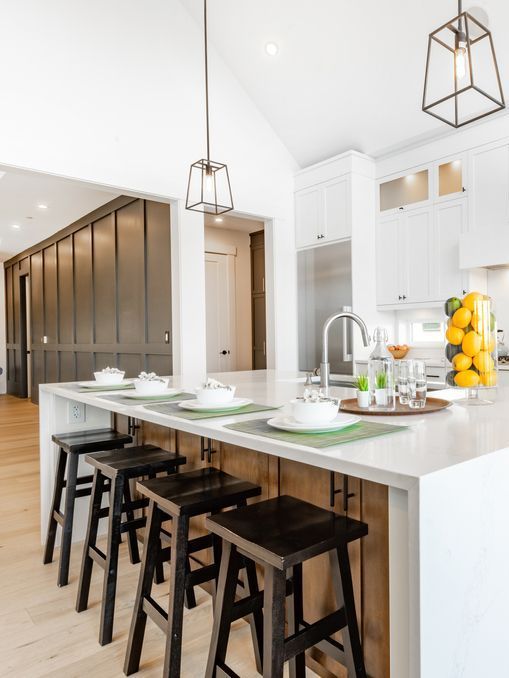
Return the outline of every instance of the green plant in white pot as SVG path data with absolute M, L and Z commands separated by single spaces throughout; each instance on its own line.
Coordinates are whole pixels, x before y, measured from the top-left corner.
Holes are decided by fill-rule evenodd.
M 375 401 L 377 405 L 382 406 L 387 406 L 388 402 L 388 377 L 386 372 L 377 372 L 375 379 Z
M 370 405 L 370 400 L 369 383 L 367 375 L 361 374 L 356 377 L 355 384 L 357 391 L 357 400 L 359 408 L 368 408 Z

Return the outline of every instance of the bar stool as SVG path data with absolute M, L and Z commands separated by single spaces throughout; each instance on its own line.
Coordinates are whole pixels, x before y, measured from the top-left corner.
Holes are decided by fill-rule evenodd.
M 145 526 L 146 516 L 135 518 L 133 511 L 147 507 L 149 502 L 146 498 L 132 501 L 129 484 L 129 480 L 148 476 L 154 478 L 158 472 L 175 473 L 179 466 L 186 463 L 186 457 L 172 452 L 168 452 L 153 445 L 143 445 L 87 455 L 84 460 L 95 468 L 94 473 L 87 532 L 84 545 L 76 608 L 77 613 L 87 610 L 92 572 L 94 562 L 104 570 L 99 643 L 103 645 L 110 643 L 112 639 L 118 565 L 118 556 L 122 533 L 128 532 L 128 543 L 131 562 L 135 563 L 140 562 L 136 530 Z M 107 516 L 109 521 L 106 555 L 96 546 L 99 520 Z M 101 508 L 104 485 L 109 479 L 111 487 L 109 508 Z M 126 513 L 126 520 L 122 521 L 122 513 Z M 161 543 L 159 534 L 159 550 L 161 550 Z M 159 578 L 162 581 L 162 571 Z
M 220 552 L 220 544 L 209 534 L 189 540 L 189 522 L 191 517 L 209 514 L 234 506 L 245 506 L 248 498 L 260 495 L 261 488 L 249 482 L 241 480 L 212 467 L 208 467 L 165 478 L 159 478 L 137 483 L 137 489 L 150 500 L 149 513 L 145 536 L 145 545 L 123 672 L 129 675 L 139 670 L 147 614 L 166 635 L 166 648 L 163 669 L 163 678 L 177 678 L 180 674 L 184 595 L 187 586 L 217 580 Z M 152 582 L 158 553 L 158 541 L 162 521 L 172 519 L 172 535 L 168 614 L 151 597 Z M 190 571 L 188 565 L 188 554 L 213 546 L 213 563 Z M 252 561 L 246 564 L 244 584 L 245 592 L 256 594 L 257 588 L 255 565 Z M 250 616 L 251 629 L 255 651 L 262 643 L 262 616 L 258 614 Z
M 73 525 L 74 507 L 76 498 L 91 495 L 92 487 L 85 487 L 77 489 L 77 485 L 91 484 L 94 476 L 90 475 L 78 477 L 78 464 L 80 455 L 98 451 L 119 448 L 132 442 L 132 437 L 126 434 L 122 434 L 110 429 L 97 429 L 83 431 L 52 435 L 52 441 L 59 446 L 59 451 L 56 470 L 52 503 L 50 510 L 48 527 L 43 559 L 44 565 L 52 562 L 57 529 L 58 524 L 62 527 L 62 537 L 59 562 L 57 585 L 64 586 L 68 584 Z M 66 493 L 63 514 L 60 509 L 62 493 L 65 487 Z M 66 480 L 65 474 L 68 457 L 69 461 Z
M 241 605 L 246 609 L 255 609 L 263 604 L 264 611 L 263 678 L 282 678 L 284 661 L 289 660 L 291 678 L 303 678 L 305 674 L 305 650 L 316 645 L 347 667 L 349 678 L 366 678 L 355 607 L 347 544 L 364 536 L 369 532 L 366 524 L 315 506 L 289 496 L 282 496 L 208 518 L 205 523 L 211 532 L 224 539 L 210 648 L 205 677 L 212 678 L 219 675 L 240 678 L 225 662 L 230 626 L 237 617 L 236 608 Z M 303 617 L 302 562 L 325 552 L 330 553 L 332 578 L 338 610 L 311 624 L 306 623 Z M 235 593 L 240 557 L 252 559 L 264 567 L 264 584 L 263 601 L 259 595 L 235 603 Z M 288 613 L 288 629 L 289 635 L 285 640 L 285 597 L 289 591 L 291 598 Z M 342 629 L 343 644 L 334 641 L 330 635 Z

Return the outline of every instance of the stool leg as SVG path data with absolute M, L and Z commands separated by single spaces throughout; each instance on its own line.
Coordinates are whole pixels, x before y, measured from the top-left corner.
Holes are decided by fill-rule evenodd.
M 184 603 L 186 609 L 191 609 L 195 608 L 197 604 L 193 586 L 188 586 L 185 588 Z M 186 576 L 191 572 L 190 561 L 189 555 L 186 558 Z
M 233 608 L 237 586 L 240 563 L 235 546 L 229 542 L 224 542 L 222 552 L 216 599 L 214 607 L 214 617 L 205 678 L 215 678 L 217 667 L 225 662 Z
M 140 562 L 140 557 L 136 529 L 131 527 L 128 531 L 128 547 L 131 564 L 136 564 Z M 130 507 L 132 500 L 129 482 L 127 479 L 124 485 L 124 492 L 125 512 L 127 521 L 134 521 L 134 512 Z
M 187 554 L 187 547 L 189 527 L 189 516 L 172 516 L 172 546 L 170 576 L 168 617 L 168 624 L 165 655 L 163 669 L 163 678 L 174 678 L 180 675 L 183 616 Z
M 64 586 L 68 584 L 73 522 L 75 499 L 77 480 L 79 455 L 71 452 L 69 460 L 67 476 L 63 527 L 62 532 L 62 540 L 61 544 L 57 585 Z
M 159 539 L 162 515 L 155 503 L 151 500 L 148 514 L 141 568 L 128 641 L 124 666 L 124 673 L 128 675 L 137 672 L 139 668 L 147 616 L 143 608 L 144 599 L 150 596 L 156 561 L 159 554 Z
M 93 565 L 93 561 L 88 550 L 96 545 L 102 499 L 104 488 L 104 476 L 97 468 L 95 470 L 90 502 L 87 531 L 84 544 L 76 607 L 78 613 L 87 609 Z
M 111 642 L 112 638 L 118 565 L 118 555 L 121 531 L 122 503 L 124 491 L 124 479 L 123 475 L 117 475 L 112 482 L 109 517 L 107 554 L 104 573 L 99 644 L 105 645 Z
M 284 656 L 285 599 L 286 591 L 286 572 L 266 564 L 264 579 L 264 635 L 263 658 L 263 678 L 283 678 Z
M 54 512 L 60 510 L 61 499 L 64 484 L 67 455 L 63 449 L 59 447 L 59 450 L 53 495 L 49 518 L 47 535 L 43 559 L 43 565 L 52 562 L 57 528 L 58 524 L 54 516 Z
M 160 557 L 158 557 L 155 568 L 154 573 L 154 584 L 160 584 L 165 581 L 164 574 L 164 565 Z M 148 476 L 150 480 L 154 478 L 158 475 L 153 471 L 151 471 Z M 163 540 L 159 539 L 159 554 L 162 550 L 162 541 Z
M 330 552 L 332 577 L 338 608 L 344 607 L 347 625 L 342 631 L 342 636 L 345 653 L 345 659 L 349 677 L 354 678 L 366 678 L 366 674 L 356 615 L 350 564 L 347 547 L 346 545 Z
M 292 593 L 288 601 L 288 634 L 290 636 L 298 632 L 303 619 L 303 603 L 302 580 L 302 564 L 297 564 L 292 569 Z M 289 672 L 290 678 L 305 678 L 305 653 L 300 653 L 289 661 Z
M 261 609 L 256 609 L 249 617 L 249 622 L 251 629 L 251 633 L 257 671 L 261 674 L 263 671 L 263 613 Z M 244 588 L 247 596 L 256 595 L 259 591 L 255 562 L 246 558 L 243 578 L 244 582 Z

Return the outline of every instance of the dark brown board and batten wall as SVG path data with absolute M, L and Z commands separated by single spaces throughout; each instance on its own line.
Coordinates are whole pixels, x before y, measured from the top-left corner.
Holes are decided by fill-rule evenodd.
M 165 204 L 120 196 L 39 244 L 5 262 L 8 394 L 24 396 L 23 325 L 23 310 L 20 295 L 26 274 L 30 277 L 31 325 L 32 401 L 37 402 L 38 384 L 92 379 L 94 370 L 110 365 L 126 370 L 126 376 L 135 376 L 142 370 L 152 370 L 165 375 L 172 374 L 170 206 Z

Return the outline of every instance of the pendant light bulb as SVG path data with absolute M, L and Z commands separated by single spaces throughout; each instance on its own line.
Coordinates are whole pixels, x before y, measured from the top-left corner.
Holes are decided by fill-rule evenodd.
M 457 41 L 455 50 L 454 59 L 456 79 L 459 80 L 463 79 L 466 76 L 468 68 L 468 53 L 466 47 L 466 39 L 464 34 L 460 34 Z

